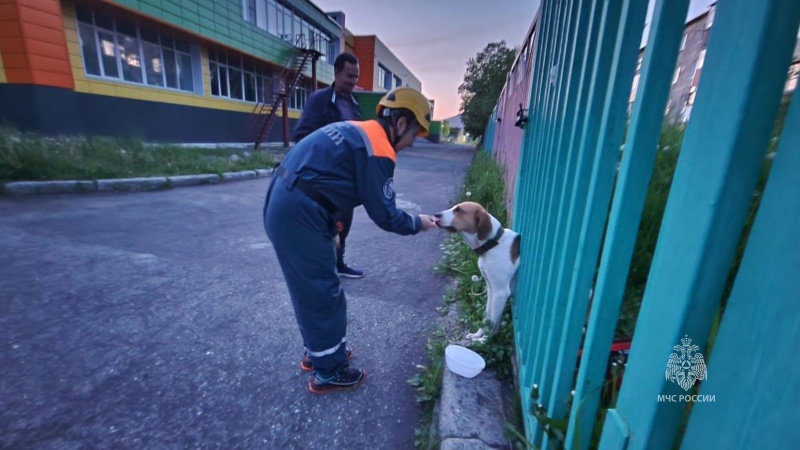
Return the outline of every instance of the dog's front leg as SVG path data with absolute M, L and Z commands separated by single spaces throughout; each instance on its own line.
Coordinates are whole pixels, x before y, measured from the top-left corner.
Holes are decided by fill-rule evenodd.
M 511 294 L 511 288 L 507 287 L 503 289 L 498 289 L 494 291 L 494 297 L 490 300 L 493 306 L 490 317 L 488 317 L 492 324 L 495 333 L 499 327 L 503 312 L 504 312 L 505 306 Z
M 487 293 L 485 311 L 483 320 L 484 322 L 491 317 L 493 309 L 493 284 L 482 267 L 480 260 L 478 265 L 482 276 L 485 280 Z M 484 343 L 487 337 L 482 325 L 475 333 L 468 333 L 465 337 L 469 340 Z

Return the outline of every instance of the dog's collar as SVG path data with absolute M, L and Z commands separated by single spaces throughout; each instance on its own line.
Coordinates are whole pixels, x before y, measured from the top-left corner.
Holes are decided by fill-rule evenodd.
M 504 233 L 504 229 L 501 225 L 499 229 L 494 237 L 487 241 L 479 247 L 473 249 L 478 255 L 482 255 L 498 245 L 500 239 Z

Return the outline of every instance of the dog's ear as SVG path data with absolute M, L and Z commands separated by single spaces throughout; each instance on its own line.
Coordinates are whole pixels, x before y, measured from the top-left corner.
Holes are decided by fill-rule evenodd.
M 476 210 L 475 214 L 476 218 L 477 236 L 479 240 L 486 240 L 491 232 L 492 230 L 492 224 L 491 219 L 489 215 L 484 209 L 481 208 Z

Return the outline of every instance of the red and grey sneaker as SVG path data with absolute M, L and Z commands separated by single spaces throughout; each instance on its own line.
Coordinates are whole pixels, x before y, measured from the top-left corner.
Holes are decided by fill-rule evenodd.
M 314 369 L 313 364 L 311 359 L 306 352 L 303 357 L 301 361 L 300 366 L 301 370 L 306 371 L 313 371 Z M 352 349 L 348 348 L 346 350 L 346 357 L 345 362 L 347 363 L 352 359 L 353 353 Z
M 357 387 L 364 381 L 366 374 L 364 370 L 351 368 L 347 364 L 330 377 L 322 378 L 317 374 L 312 375 L 308 385 L 309 392 L 320 394 L 340 390 L 353 389 Z

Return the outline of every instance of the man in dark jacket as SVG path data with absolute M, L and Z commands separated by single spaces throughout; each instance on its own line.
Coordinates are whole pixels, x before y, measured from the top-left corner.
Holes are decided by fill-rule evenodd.
M 393 179 L 398 152 L 413 145 L 415 138 L 427 136 L 430 126 L 430 108 L 428 100 L 419 92 L 409 87 L 398 87 L 386 94 L 378 104 L 378 120 L 337 122 L 323 127 L 292 148 L 275 171 L 264 205 L 264 225 L 284 275 L 306 352 L 300 363 L 301 369 L 314 372 L 307 387 L 312 393 L 320 393 L 357 387 L 364 380 L 365 372 L 349 365 L 353 352 L 346 347 L 347 308 L 345 295 L 334 267 L 336 263 L 334 248 L 337 235 L 334 221 L 335 211 L 348 210 L 363 205 L 370 219 L 384 230 L 402 235 L 412 235 L 435 228 L 435 218 L 424 214 L 412 215 L 397 208 Z
M 355 55 L 348 53 L 342 53 L 334 60 L 334 82 L 332 86 L 314 92 L 308 99 L 297 124 L 295 128 L 293 140 L 297 143 L 314 131 L 331 123 L 347 120 L 362 120 L 362 113 L 359 105 L 352 94 L 359 77 L 359 62 Z M 337 271 L 340 276 L 355 278 L 360 278 L 364 276 L 364 272 L 358 269 L 350 267 L 346 264 L 344 259 L 346 238 L 352 225 L 353 217 L 353 209 L 337 212 L 336 223 L 339 234 L 340 245 L 337 251 Z

